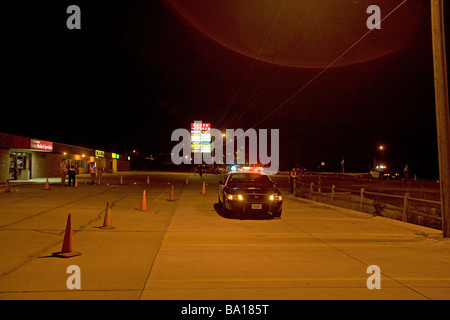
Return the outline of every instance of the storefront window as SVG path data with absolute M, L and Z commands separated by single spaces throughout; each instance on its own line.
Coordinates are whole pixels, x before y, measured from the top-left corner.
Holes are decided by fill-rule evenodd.
M 10 153 L 9 180 L 27 180 L 31 178 L 31 153 L 13 151 Z

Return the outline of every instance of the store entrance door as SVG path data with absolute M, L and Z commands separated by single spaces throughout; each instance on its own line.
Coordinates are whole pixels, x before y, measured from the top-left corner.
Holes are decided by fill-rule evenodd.
M 31 177 L 31 153 L 24 152 L 18 151 L 11 151 L 10 154 L 9 177 L 10 180 L 29 180 Z

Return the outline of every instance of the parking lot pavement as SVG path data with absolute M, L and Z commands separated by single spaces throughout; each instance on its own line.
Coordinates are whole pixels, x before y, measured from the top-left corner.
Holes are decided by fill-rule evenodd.
M 175 204 L 163 199 L 168 190 L 167 183 L 163 185 L 161 181 L 155 181 L 152 189 L 141 181 L 135 185 L 133 181 L 127 181 L 124 186 L 108 179 L 101 186 L 81 185 L 77 188 L 62 187 L 57 183 L 51 186 L 51 190 L 43 190 L 43 184 L 34 184 L 15 186 L 11 193 L 0 195 L 0 242 L 3 244 L 0 249 L 0 299 L 138 299 L 148 273 L 170 219 Z M 73 250 L 81 252 L 81 256 L 65 259 L 52 257 L 52 253 L 61 250 L 68 213 L 72 215 L 73 243 Z M 79 266 L 82 274 L 82 290 L 68 290 L 66 283 L 68 277 L 67 268 L 73 264 Z M 111 205 L 112 224 L 116 229 L 102 230 L 103 221 L 107 202 Z M 143 189 L 147 189 L 146 195 L 148 211 L 139 211 L 143 195 Z
M 0 195 L 0 299 L 133 299 L 168 300 L 303 299 L 450 299 L 450 241 L 440 238 L 440 231 L 296 198 L 284 192 L 283 214 L 280 219 L 272 219 L 270 215 L 259 213 L 249 216 L 224 216 L 217 204 L 217 188 L 218 176 L 208 175 L 202 177 L 179 173 L 126 173 L 123 185 L 118 184 L 120 175 L 106 175 L 102 186 L 81 185 L 77 188 L 62 188 L 55 183 L 50 190 L 43 190 L 42 183 L 15 186 L 13 192 Z M 52 253 L 61 250 L 68 213 L 72 214 L 73 248 L 82 255 L 66 259 L 53 257 Z M 69 289 L 67 268 L 73 264 L 79 267 L 81 288 Z M 107 201 L 111 204 L 112 224 L 116 229 L 101 229 Z M 144 190 L 146 190 L 147 211 L 140 211 Z M 371 284 L 381 283 L 380 289 L 368 289 L 368 280 L 372 275 Z M 377 266 L 380 272 L 375 271 L 368 273 L 368 266 Z M 202 181 L 206 181 L 206 194 L 201 193 Z M 169 201 L 172 183 L 174 187 L 173 201 Z M 145 184 L 149 175 L 150 185 Z

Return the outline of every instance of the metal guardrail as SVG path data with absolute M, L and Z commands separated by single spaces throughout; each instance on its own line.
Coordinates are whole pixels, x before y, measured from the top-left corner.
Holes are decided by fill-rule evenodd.
M 339 206 L 338 202 L 347 202 L 357 204 L 357 208 L 362 212 L 368 212 L 364 210 L 367 205 L 372 205 L 375 210 L 375 214 L 380 214 L 385 209 L 401 213 L 401 220 L 408 223 L 415 216 L 421 216 L 433 220 L 442 226 L 442 215 L 434 215 L 412 209 L 417 207 L 428 208 L 423 203 L 433 205 L 439 208 L 439 214 L 441 211 L 441 201 L 431 200 L 411 197 L 407 191 L 403 196 L 378 192 L 367 191 L 362 188 L 358 190 L 353 189 L 337 188 L 333 184 L 330 188 L 329 186 L 316 185 L 312 182 L 308 184 L 302 182 L 296 181 L 294 187 L 294 195 L 297 196 L 300 192 L 300 196 L 313 200 L 318 197 L 323 201 L 324 198 L 328 199 L 331 204 Z M 399 200 L 398 205 L 389 204 L 380 200 L 382 198 L 389 198 Z M 411 202 L 419 203 L 419 206 L 412 206 Z M 377 205 L 379 208 L 380 212 L 377 212 Z M 323 192 L 324 190 L 328 190 L 328 192 Z

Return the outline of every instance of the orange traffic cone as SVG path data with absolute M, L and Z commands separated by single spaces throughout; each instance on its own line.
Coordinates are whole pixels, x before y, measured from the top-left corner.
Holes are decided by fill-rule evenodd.
M 146 184 L 149 185 L 150 184 L 150 180 L 148 175 L 147 178 Z
M 6 180 L 5 193 L 6 193 L 10 192 L 10 188 L 9 179 Z
M 139 210 L 140 211 L 147 211 L 148 209 L 147 210 L 146 198 L 146 194 L 145 190 L 143 190 L 143 194 L 142 198 L 141 207 Z
M 174 198 L 174 185 L 172 185 L 171 188 L 170 198 L 166 200 L 169 201 L 175 201 Z
M 46 182 L 44 189 L 45 190 L 51 190 L 49 185 L 49 181 L 47 177 Z
M 101 176 L 99 173 L 98 177 L 98 181 L 97 185 L 100 186 L 101 184 Z
M 189 182 L 188 178 L 186 178 L 186 182 L 185 183 L 186 185 L 190 183 Z
M 112 226 L 111 212 L 111 208 L 109 204 L 109 202 L 107 202 L 106 209 L 105 208 L 105 213 L 104 222 L 102 227 L 99 228 L 103 229 L 114 229 L 116 228 Z
M 206 192 L 205 181 L 203 181 L 202 191 L 201 194 L 206 194 Z
M 66 258 L 81 255 L 81 253 L 79 252 L 73 251 L 73 242 L 72 227 L 72 223 L 71 214 L 68 215 L 68 216 L 65 233 L 61 252 L 57 252 L 53 253 L 53 256 L 61 257 Z
M 123 185 L 123 178 L 121 175 L 120 180 L 120 185 Z
M 77 187 L 75 188 L 79 187 L 77 177 L 75 177 L 75 182 L 74 187 Z

